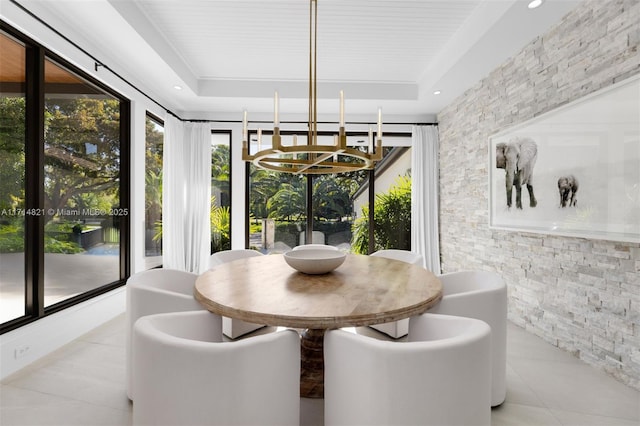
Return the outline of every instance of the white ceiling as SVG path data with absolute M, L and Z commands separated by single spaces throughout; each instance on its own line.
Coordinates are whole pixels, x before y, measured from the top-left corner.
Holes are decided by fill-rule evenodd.
M 274 90 L 279 92 L 281 113 L 284 119 L 307 115 L 309 41 L 309 1 L 300 0 L 15 0 L 37 15 L 166 107 L 184 118 L 238 118 L 244 108 L 254 116 L 272 112 Z M 337 114 L 339 90 L 345 91 L 347 120 L 375 120 L 378 107 L 382 107 L 387 120 L 427 120 L 502 62 L 557 22 L 582 0 L 548 0 L 539 8 L 530 11 L 525 0 L 318 0 L 318 106 L 320 114 Z

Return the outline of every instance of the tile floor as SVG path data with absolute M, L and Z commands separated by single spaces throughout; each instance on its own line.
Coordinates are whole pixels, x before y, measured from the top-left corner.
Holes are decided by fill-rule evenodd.
M 125 319 L 122 315 L 30 366 L 5 379 L 0 386 L 0 426 L 21 425 L 130 425 L 132 406 L 126 396 L 124 388 L 125 378 L 124 355 L 125 335 Z M 507 399 L 503 405 L 492 410 L 492 425 L 564 425 L 589 426 L 640 425 L 640 393 L 622 384 L 516 326 L 510 324 L 508 331 L 508 384 Z M 322 400 L 301 399 L 301 425 L 322 425 Z

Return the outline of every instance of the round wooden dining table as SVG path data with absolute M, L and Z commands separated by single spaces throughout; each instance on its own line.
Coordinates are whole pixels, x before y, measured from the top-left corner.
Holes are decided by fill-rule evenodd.
M 254 323 L 303 329 L 301 336 L 301 397 L 323 398 L 324 365 L 323 360 L 323 340 L 326 329 L 371 325 L 394 321 L 423 313 L 442 298 L 442 285 L 435 275 L 422 267 L 391 259 L 362 255 L 348 254 L 343 264 L 330 273 L 318 275 L 308 275 L 297 271 L 288 265 L 280 253 L 241 259 L 215 266 L 197 278 L 195 286 L 195 297 L 206 309 L 217 314 Z

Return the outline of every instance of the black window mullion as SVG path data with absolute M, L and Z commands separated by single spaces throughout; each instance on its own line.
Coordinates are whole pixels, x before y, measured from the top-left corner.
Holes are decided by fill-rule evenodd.
M 119 189 L 120 207 L 121 211 L 127 213 L 114 218 L 118 220 L 120 236 L 120 279 L 123 280 L 129 276 L 131 260 L 129 247 L 131 242 L 130 233 L 131 191 L 129 183 L 131 182 L 130 175 L 131 166 L 130 162 L 131 154 L 131 135 L 130 124 L 131 126 L 130 101 L 120 100 L 120 136 L 120 170 Z
M 39 317 L 44 314 L 44 226 L 45 222 L 44 199 L 44 74 L 44 57 L 45 53 L 43 47 L 26 47 L 26 89 L 25 170 L 25 211 L 31 214 L 26 214 L 25 221 L 25 308 L 26 316 Z
M 368 216 L 369 214 L 368 221 L 369 225 L 368 234 L 368 253 L 370 254 L 375 251 L 375 232 L 374 234 L 375 226 L 375 184 L 374 186 L 375 178 L 375 168 L 368 171 L 369 176 L 368 195 L 369 201 Z
M 245 249 L 250 248 L 250 223 L 251 219 L 250 214 L 251 207 L 250 202 L 251 184 L 250 162 L 245 162 L 245 218 L 244 222 L 245 232 Z
M 306 193 L 306 215 L 307 219 L 306 221 L 305 244 L 309 244 L 313 243 L 313 181 L 314 177 L 311 173 L 306 176 L 306 184 L 307 188 Z

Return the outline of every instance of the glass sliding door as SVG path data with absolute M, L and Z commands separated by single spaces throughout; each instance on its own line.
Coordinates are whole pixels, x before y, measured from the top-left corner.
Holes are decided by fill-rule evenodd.
M 24 45 L 4 33 L 0 33 L 0 205 L 0 324 L 25 315 L 25 198 L 25 119 L 26 50 Z
M 45 211 L 44 284 L 45 307 L 120 279 L 120 220 L 128 214 L 128 209 L 121 207 L 119 186 L 120 172 L 120 101 L 50 59 L 45 59 L 44 207 Z
M 364 254 L 383 248 L 397 248 L 410 249 L 411 204 L 410 155 L 410 135 L 403 134 L 385 138 L 384 157 L 377 165 L 374 171 L 365 170 L 349 173 L 318 175 L 299 175 L 259 170 L 248 164 L 248 212 L 249 246 L 265 252 L 284 252 L 300 244 L 317 243 L 335 246 L 345 251 Z M 350 133 L 348 137 L 348 146 L 367 151 L 367 133 Z M 319 143 L 332 144 L 334 134 L 328 132 L 319 134 Z M 261 149 L 269 148 L 271 132 L 261 132 Z M 293 132 L 281 132 L 284 145 L 292 144 Z M 251 152 L 257 149 L 257 138 L 255 132 L 252 136 Z M 306 143 L 306 136 L 297 134 L 295 140 L 300 144 Z M 370 212 L 369 205 L 371 199 L 375 199 L 375 208 Z M 307 237 L 307 225 L 311 228 L 311 236 Z M 345 157 L 338 161 L 350 161 Z M 404 228 L 410 229 L 408 235 Z M 372 179 L 375 185 L 369 185 Z

